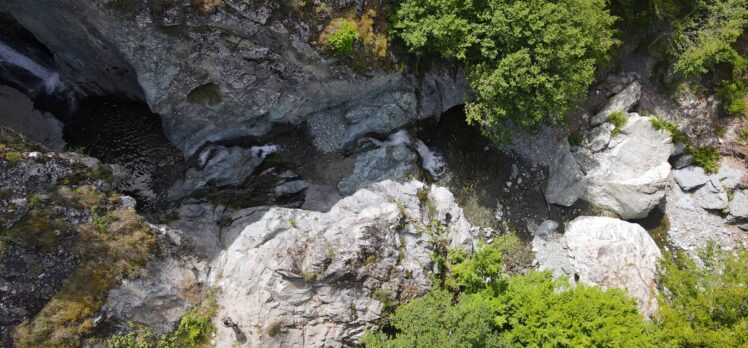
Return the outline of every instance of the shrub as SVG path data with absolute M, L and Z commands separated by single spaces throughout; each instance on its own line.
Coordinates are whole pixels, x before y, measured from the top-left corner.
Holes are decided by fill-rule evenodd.
M 340 19 L 338 27 L 335 32 L 329 35 L 326 40 L 326 44 L 335 56 L 346 56 L 351 55 L 354 51 L 354 44 L 358 36 L 355 25 L 349 21 L 344 19 Z
M 748 250 L 739 250 L 734 252 L 720 250 L 713 245 L 709 245 L 698 253 L 703 265 L 702 267 L 684 253 L 666 254 L 659 266 L 659 286 L 661 290 L 659 322 L 664 336 L 676 346 L 683 347 L 744 347 L 748 342 Z
M 4 154 L 5 161 L 6 160 L 9 162 L 14 165 L 22 159 L 23 157 L 21 153 L 16 151 L 9 151 Z
M 724 109 L 727 114 L 735 116 L 743 116 L 748 114 L 748 110 L 744 99 L 747 92 L 748 94 L 748 83 L 740 80 L 732 80 L 723 82 L 717 95 L 724 101 Z
M 611 132 L 611 136 L 617 136 L 621 129 L 626 123 L 628 119 L 627 114 L 623 111 L 616 111 L 607 117 L 606 121 L 613 124 L 615 128 Z
M 667 132 L 671 135 L 672 141 L 675 143 L 686 143 L 687 139 L 685 134 L 681 131 L 678 128 L 674 123 L 668 122 L 657 117 L 652 117 L 651 122 L 652 126 L 657 130 L 663 130 Z
M 486 133 L 496 141 L 506 138 L 505 128 L 498 125 L 501 120 L 510 119 L 529 130 L 543 122 L 559 123 L 567 111 L 582 97 L 593 80 L 596 65 L 607 61 L 607 52 L 615 43 L 612 26 L 616 18 L 608 13 L 603 0 L 471 1 L 437 1 L 405 0 L 399 2 L 394 19 L 393 32 L 402 39 L 410 51 L 422 55 L 438 54 L 443 57 L 457 60 L 464 64 L 474 100 L 466 104 L 467 121 L 487 126 Z
M 512 347 L 516 346 L 537 347 L 543 346 L 556 347 L 594 346 L 601 347 L 654 347 L 656 343 L 656 328 L 639 314 L 635 302 L 619 290 L 605 291 L 599 288 L 579 285 L 573 289 L 566 278 L 554 279 L 548 272 L 534 272 L 520 276 L 507 276 L 502 273 L 503 255 L 509 244 L 483 246 L 474 255 L 453 267 L 449 276 L 453 280 L 446 282 L 457 288 L 435 286 L 429 293 L 397 309 L 388 322 L 396 331 L 391 337 L 382 332 L 371 332 L 362 337 L 361 343 L 368 347 Z
M 706 172 L 711 173 L 716 173 L 719 169 L 719 164 L 721 159 L 721 155 L 718 150 L 714 147 L 710 146 L 699 147 L 695 147 L 687 146 L 687 152 L 693 156 L 695 163 L 705 169 Z

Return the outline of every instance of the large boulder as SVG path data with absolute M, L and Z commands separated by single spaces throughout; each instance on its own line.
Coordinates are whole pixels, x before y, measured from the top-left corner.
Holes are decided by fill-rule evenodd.
M 230 245 L 217 259 L 213 283 L 224 289 L 218 299 L 220 308 L 216 323 L 227 317 L 237 324 L 235 329 L 219 326 L 215 339 L 217 346 L 231 346 L 236 344 L 236 332 L 252 346 L 318 346 L 335 347 L 355 345 L 358 337 L 381 318 L 383 306 L 408 301 L 431 287 L 433 245 L 438 244 L 472 250 L 476 231 L 466 220 L 447 189 L 426 186 L 416 181 L 400 184 L 389 180 L 369 186 L 340 201 L 327 213 L 279 208 L 251 208 L 239 212 L 236 219 L 226 230 Z
M 591 125 L 596 126 L 603 124 L 612 113 L 619 111 L 628 111 L 636 104 L 637 104 L 641 96 L 641 84 L 637 81 L 633 81 L 621 91 L 609 100 L 602 110 L 590 119 Z
M 34 108 L 34 103 L 27 96 L 12 88 L 0 85 L 0 125 L 13 129 L 31 140 L 53 150 L 61 150 L 65 147 L 66 143 L 63 139 L 63 123 L 55 118 L 52 114 L 40 111 Z
M 730 215 L 735 218 L 744 219 L 748 219 L 748 190 L 736 190 L 733 195 L 733 198 L 729 205 Z
M 649 234 L 639 225 L 608 217 L 579 217 L 567 224 L 565 234 L 537 235 L 533 241 L 533 246 L 540 269 L 547 269 L 553 271 L 555 275 L 566 275 L 585 284 L 599 285 L 605 288 L 618 288 L 624 290 L 637 301 L 640 311 L 649 316 L 653 315 L 657 309 L 655 276 L 657 261 L 661 256 L 661 252 Z
M 589 149 L 581 146 L 573 154 L 565 142 L 559 146 L 555 161 L 550 168 L 550 176 L 546 192 L 548 202 L 566 206 L 570 206 L 579 198 L 597 206 L 613 211 L 625 219 L 643 218 L 662 201 L 669 186 L 670 166 L 668 161 L 673 145 L 668 134 L 654 129 L 651 124 L 651 117 L 642 117 L 635 113 L 631 113 L 617 135 L 604 150 L 594 153 Z
M 338 188 L 342 194 L 349 195 L 362 188 L 372 183 L 388 179 L 395 180 L 405 178 L 407 174 L 415 174 L 418 169 L 416 164 L 417 158 L 416 154 L 403 144 L 391 145 L 393 146 L 385 145 L 364 153 L 357 157 L 354 166 L 353 173 L 349 176 L 342 179 L 338 186 Z

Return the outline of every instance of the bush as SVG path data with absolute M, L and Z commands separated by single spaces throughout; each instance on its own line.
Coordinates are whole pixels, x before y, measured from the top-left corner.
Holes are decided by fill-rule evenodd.
M 714 147 L 710 146 L 699 147 L 695 147 L 687 146 L 687 152 L 693 156 L 695 163 L 705 169 L 706 172 L 711 173 L 715 173 L 719 170 L 719 166 L 721 158 L 721 155 L 718 150 Z
M 727 114 L 735 116 L 742 116 L 748 114 L 748 110 L 744 99 L 747 92 L 748 94 L 748 83 L 741 80 L 732 80 L 723 82 L 717 95 L 724 101 L 724 109 Z
M 703 268 L 682 252 L 666 254 L 659 267 L 659 285 L 661 292 L 660 303 L 661 309 L 658 319 L 664 336 L 676 346 L 683 347 L 745 347 L 748 343 L 748 251 L 740 250 L 733 252 L 720 250 L 713 245 L 709 245 L 699 253 Z
M 618 135 L 621 129 L 626 123 L 628 119 L 626 112 L 622 111 L 616 111 L 607 117 L 606 121 L 613 124 L 615 128 L 611 132 L 611 136 L 614 137 Z
M 351 55 L 354 51 L 354 44 L 358 37 L 355 25 L 349 21 L 344 19 L 339 21 L 339 25 L 336 31 L 326 38 L 326 43 L 335 56 L 346 56 Z
M 20 161 L 23 157 L 21 153 L 16 151 L 10 151 L 5 153 L 4 158 L 13 165 Z
M 678 128 L 674 123 L 668 122 L 657 117 L 652 117 L 651 122 L 652 126 L 657 130 L 663 130 L 667 132 L 671 135 L 672 141 L 675 143 L 686 143 L 687 141 L 686 135 L 680 130 Z
M 392 337 L 380 332 L 367 333 L 360 341 L 367 347 L 537 347 L 543 346 L 558 347 L 596 346 L 601 347 L 654 347 L 656 342 L 656 328 L 639 314 L 635 302 L 619 290 L 604 291 L 599 288 L 579 285 L 572 289 L 566 278 L 554 279 L 549 272 L 532 272 L 526 275 L 510 277 L 502 274 L 503 255 L 509 244 L 484 246 L 468 259 L 452 267 L 445 288 L 437 286 L 424 296 L 401 307 L 391 316 L 390 325 L 397 331 Z
M 615 44 L 612 26 L 616 19 L 607 12 L 604 0 L 472 1 L 439 1 L 405 0 L 400 2 L 394 19 L 393 32 L 403 40 L 411 52 L 419 54 L 435 54 L 463 62 L 474 99 L 466 105 L 468 121 L 491 127 L 486 133 L 496 141 L 506 137 L 505 128 L 499 126 L 500 120 L 509 119 L 530 130 L 543 122 L 559 123 L 567 111 L 582 97 L 593 80 L 596 64 L 606 62 L 608 50 Z

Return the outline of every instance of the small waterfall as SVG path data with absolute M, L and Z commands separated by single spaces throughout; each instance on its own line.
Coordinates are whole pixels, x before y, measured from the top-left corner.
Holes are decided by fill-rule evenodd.
M 432 150 L 422 141 L 417 139 L 416 142 L 416 148 L 422 160 L 422 164 L 423 168 L 427 170 L 431 174 L 433 178 L 437 180 L 442 178 L 446 171 L 446 162 L 442 154 Z
M 22 70 L 34 76 L 39 81 L 36 87 L 36 93 L 43 92 L 39 90 L 40 87 L 44 92 L 51 94 L 61 91 L 67 88 L 61 81 L 59 74 L 45 67 L 7 45 L 0 41 L 0 65 L 12 66 Z

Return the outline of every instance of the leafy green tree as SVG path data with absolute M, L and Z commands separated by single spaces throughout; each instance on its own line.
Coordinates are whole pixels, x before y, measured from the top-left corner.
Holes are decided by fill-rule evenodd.
M 582 97 L 593 79 L 596 64 L 606 61 L 608 51 L 615 43 L 612 26 L 616 19 L 605 8 L 606 0 L 484 0 L 480 1 L 448 0 L 405 0 L 400 3 L 395 16 L 393 30 L 413 52 L 420 54 L 436 54 L 463 62 L 472 92 L 472 101 L 467 104 L 468 121 L 492 127 L 489 133 L 497 138 L 502 135 L 498 122 L 508 118 L 527 128 L 532 128 L 543 122 L 556 123 Z
M 566 278 L 554 279 L 549 272 L 532 272 L 526 275 L 509 277 L 501 273 L 503 246 L 488 245 L 481 248 L 471 258 L 452 266 L 445 288 L 436 287 L 426 295 L 398 309 L 391 318 L 390 323 L 398 333 L 391 337 L 381 332 L 366 334 L 361 342 L 368 347 L 596 347 L 655 347 L 657 340 L 656 327 L 637 312 L 636 303 L 619 290 L 605 291 L 597 287 L 576 286 L 572 288 Z
M 659 322 L 664 336 L 676 346 L 681 347 L 748 347 L 748 250 L 739 250 L 734 252 L 718 250 L 714 245 L 710 245 L 699 254 L 704 266 L 702 266 L 682 252 L 665 255 L 659 267 L 659 281 L 661 290 Z

